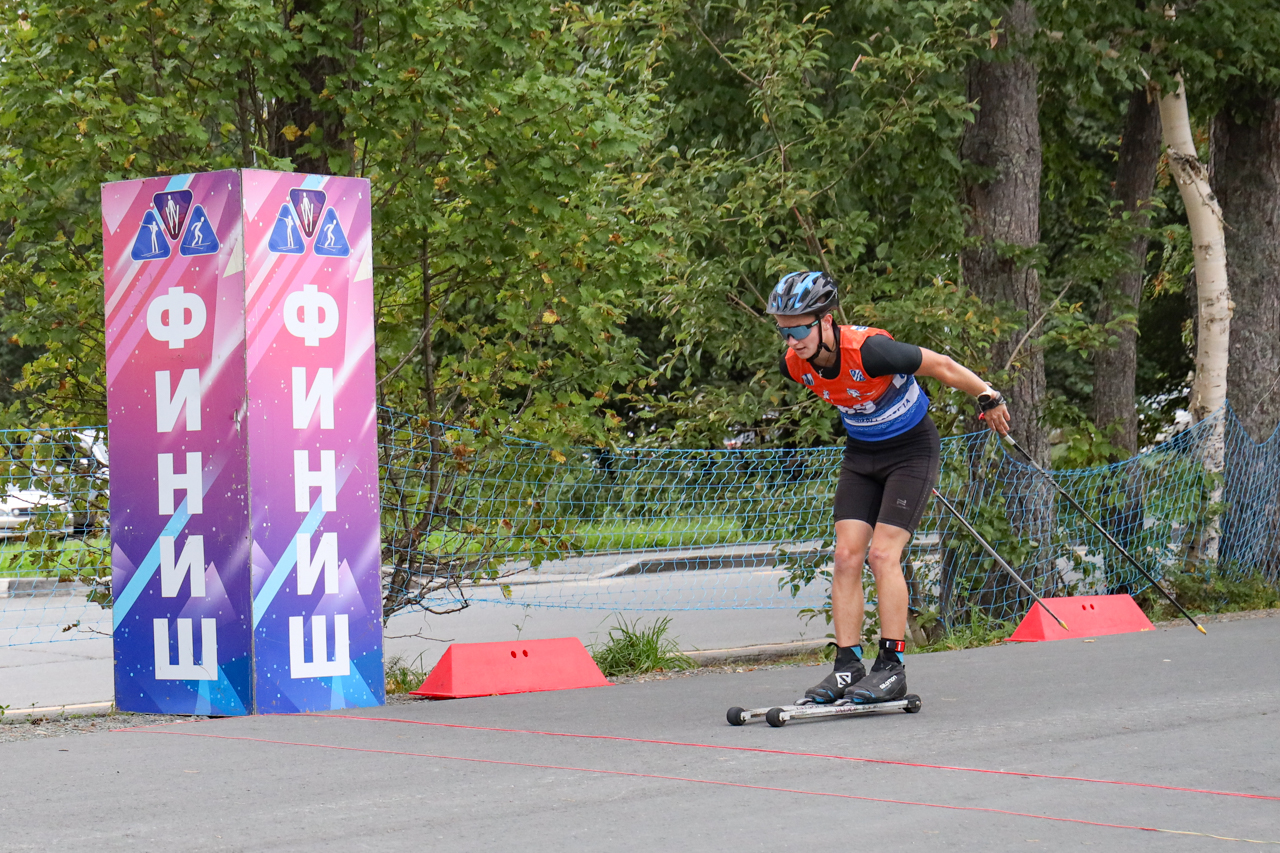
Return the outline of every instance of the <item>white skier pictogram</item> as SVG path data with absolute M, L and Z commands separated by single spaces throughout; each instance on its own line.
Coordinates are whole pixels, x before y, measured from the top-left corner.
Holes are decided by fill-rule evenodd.
M 292 219 L 286 213 L 282 213 L 280 218 L 284 220 L 286 237 L 287 238 L 286 247 L 288 249 L 293 249 L 295 246 L 293 235 L 293 226 Z
M 336 210 L 331 206 L 325 210 L 320 229 L 323 233 L 317 237 L 312 250 L 318 255 L 332 257 L 349 257 L 351 249 Z
M 202 206 L 197 204 L 193 209 L 179 248 L 180 253 L 185 257 L 216 254 L 221 247 L 214 227 Z
M 163 227 L 156 213 L 151 209 L 144 214 L 130 252 L 131 258 L 136 261 L 148 261 L 168 258 L 170 254 L 170 246 L 163 234 Z
M 180 209 L 172 195 L 167 200 L 163 213 L 168 224 L 170 234 L 176 234 L 180 223 Z
M 306 249 L 294 211 L 287 203 L 280 206 L 275 222 L 267 239 L 267 246 L 268 250 L 275 253 L 296 254 L 303 254 Z
M 157 244 L 157 233 L 160 227 L 159 223 L 148 221 L 143 223 L 143 227 L 150 229 L 150 236 L 151 248 L 148 254 L 153 255 L 159 254 L 160 251 Z

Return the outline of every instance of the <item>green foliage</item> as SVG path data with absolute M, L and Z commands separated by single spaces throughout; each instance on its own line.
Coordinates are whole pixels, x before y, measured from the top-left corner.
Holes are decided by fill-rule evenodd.
M 844 284 L 843 320 L 891 327 L 897 336 L 942 350 L 980 368 L 994 314 L 950 282 L 957 279 L 956 251 L 964 239 L 955 148 L 973 109 L 964 95 L 964 64 L 987 33 L 975 31 L 968 3 L 870 2 L 830 9 L 780 1 L 700 6 L 665 47 L 670 72 L 662 96 L 668 123 L 665 156 L 656 161 L 654 186 L 686 213 L 679 244 L 690 262 L 657 284 L 646 306 L 644 352 L 656 368 L 631 417 L 633 432 L 659 441 L 703 445 L 751 430 L 758 440 L 803 446 L 833 441 L 831 410 L 781 378 L 776 365 L 782 347 L 763 308 L 765 295 L 782 271 L 827 268 Z
M 677 671 L 695 668 L 695 661 L 681 653 L 675 640 L 667 636 L 671 621 L 670 617 L 662 617 L 647 627 L 642 625 L 640 619 L 630 622 L 620 616 L 616 624 L 610 628 L 606 642 L 591 647 L 592 656 L 604 675 L 611 677 L 636 675 L 657 671 Z
M 1280 585 L 1252 572 L 1231 571 L 1228 567 L 1213 567 L 1206 571 L 1174 571 L 1165 573 L 1164 586 L 1184 608 L 1193 613 L 1227 613 L 1280 607 Z M 1181 619 L 1183 615 L 1156 590 L 1147 588 L 1134 598 L 1152 621 L 1164 621 Z
M 926 641 L 909 650 L 915 652 L 929 652 L 955 650 L 997 645 L 1010 637 L 1016 629 L 1016 622 L 997 619 L 978 609 L 970 610 L 967 621 L 954 624 L 940 633 L 941 622 L 934 613 L 926 614 L 919 619 Z
M 103 422 L 100 182 L 156 174 L 249 166 L 287 170 L 297 162 L 368 177 L 373 184 L 380 399 L 391 406 L 490 431 L 599 442 L 618 421 L 595 416 L 602 404 L 641 371 L 634 341 L 621 329 L 638 283 L 660 276 L 666 214 L 651 207 L 631 165 L 650 138 L 649 100 L 643 93 L 646 55 L 614 56 L 609 40 L 623 25 L 646 23 L 566 4 L 430 1 L 373 9 L 328 2 L 296 7 L 233 1 L 213 5 L 150 2 L 129 6 L 37 7 L 5 19 L 0 75 L 0 296 L 23 307 L 0 318 L 13 343 L 39 349 L 18 388 L 28 396 L 14 418 L 62 423 Z M 287 123 L 303 111 L 319 118 L 306 128 Z

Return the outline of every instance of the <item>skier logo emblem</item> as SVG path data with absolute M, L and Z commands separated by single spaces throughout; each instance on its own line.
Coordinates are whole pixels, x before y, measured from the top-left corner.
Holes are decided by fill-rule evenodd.
M 215 232 L 202 206 L 197 204 L 194 208 L 188 225 L 179 248 L 180 254 L 187 257 L 193 256 L 215 254 L 219 251 L 220 245 Z
M 866 377 L 860 370 L 852 369 L 850 371 L 851 377 L 853 381 L 860 382 L 866 382 Z
M 192 201 L 192 192 L 188 190 L 178 190 L 158 193 L 153 196 L 153 203 L 168 236 L 172 240 L 177 240 L 185 220 Z
M 303 254 L 305 250 L 303 238 L 289 204 L 283 204 L 279 211 L 274 225 L 268 239 L 268 249 L 273 253 Z
M 142 261 L 162 259 L 168 258 L 172 252 L 163 232 L 164 228 L 154 210 L 148 210 L 144 216 L 131 250 L 131 256 L 134 261 Z
M 845 672 L 835 672 L 837 687 L 847 687 L 852 681 L 852 677 L 851 673 Z
M 290 190 L 289 197 L 298 221 L 305 236 L 309 239 L 315 234 L 317 224 L 326 202 L 326 195 L 322 190 L 295 188 Z
M 324 218 L 313 246 L 314 253 L 318 255 L 336 257 L 347 257 L 350 253 L 350 247 L 335 210 L 331 207 L 325 213 Z

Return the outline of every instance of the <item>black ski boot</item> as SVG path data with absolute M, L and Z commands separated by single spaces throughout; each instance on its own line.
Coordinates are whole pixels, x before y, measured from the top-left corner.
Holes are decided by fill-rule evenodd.
M 861 658 L 861 645 L 847 647 L 836 646 L 836 653 L 834 670 L 818 684 L 806 691 L 804 696 L 797 701 L 797 705 L 816 704 L 833 704 L 844 696 L 846 689 L 857 683 L 864 678 L 866 671 Z
M 900 640 L 891 640 L 881 639 L 877 658 L 869 674 L 845 691 L 845 698 L 857 704 L 865 704 L 898 700 L 906 696 L 907 691 L 904 662 L 905 642 Z

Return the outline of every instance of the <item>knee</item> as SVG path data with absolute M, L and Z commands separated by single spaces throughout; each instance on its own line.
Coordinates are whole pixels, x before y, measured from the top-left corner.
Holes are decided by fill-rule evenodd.
M 838 544 L 834 556 L 834 570 L 837 575 L 846 576 L 851 576 L 859 582 L 866 550 Z
M 882 572 L 891 571 L 900 571 L 901 567 L 900 562 L 901 554 L 897 549 L 884 547 L 873 544 L 870 549 L 868 556 L 868 562 L 873 573 L 878 578 Z

